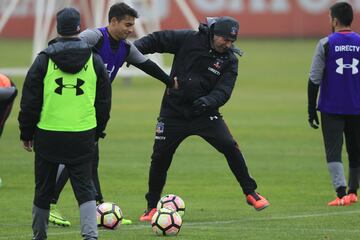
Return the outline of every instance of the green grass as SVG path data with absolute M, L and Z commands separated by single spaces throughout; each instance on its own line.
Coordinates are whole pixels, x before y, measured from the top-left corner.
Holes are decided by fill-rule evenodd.
M 321 132 L 310 129 L 307 124 L 306 105 L 306 90 L 309 68 L 316 40 L 246 40 L 236 43 L 246 54 L 240 59 L 238 80 L 231 99 L 222 110 L 223 115 L 246 157 L 249 170 L 258 183 L 258 191 L 270 200 L 272 206 L 258 213 L 245 203 L 245 199 L 223 156 L 198 137 L 191 137 L 182 143 L 175 155 L 164 192 L 178 194 L 185 200 L 187 207 L 183 226 L 177 239 L 262 239 L 307 239 L 358 239 L 360 231 L 356 224 L 360 219 L 360 207 L 358 203 L 348 207 L 332 208 L 325 205 L 335 197 L 325 163 Z M 153 235 L 149 225 L 136 221 L 145 207 L 144 193 L 147 189 L 147 177 L 156 120 L 160 105 L 163 89 L 161 82 L 148 78 L 133 78 L 130 85 L 126 85 L 118 78 L 113 85 L 113 106 L 106 139 L 101 142 L 100 178 L 106 200 L 118 202 L 126 217 L 134 221 L 133 225 L 120 227 L 117 231 L 100 231 L 100 239 L 159 239 Z M 4 183 L 0 190 L 0 239 L 31 239 L 31 211 L 34 185 L 33 154 L 25 152 L 20 145 L 17 119 L 19 98 L 17 98 L 14 110 L 8 122 L 0 143 L 0 175 Z M 49 239 L 81 239 L 79 232 L 79 214 L 76 202 L 69 183 L 61 195 L 59 206 L 72 223 L 70 229 L 49 225 Z M 13 62 L 9 63 L 2 57 L 0 66 L 19 66 Z M 22 78 L 14 78 L 21 89 Z M 1 41 L 0 46 L 6 44 Z

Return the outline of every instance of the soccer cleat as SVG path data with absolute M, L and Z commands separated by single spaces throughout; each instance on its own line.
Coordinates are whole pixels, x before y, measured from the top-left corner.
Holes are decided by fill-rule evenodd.
M 142 221 L 146 221 L 150 222 L 153 216 L 157 210 L 156 208 L 152 208 L 147 210 L 146 210 L 142 216 L 141 216 L 139 220 Z
M 69 221 L 64 218 L 57 208 L 57 206 L 56 205 L 52 204 L 50 208 L 49 221 L 55 225 L 66 227 L 68 227 L 72 224 Z
M 254 192 L 252 193 L 247 195 L 246 198 L 248 204 L 251 205 L 258 211 L 262 210 L 270 205 L 270 203 L 263 197 L 258 193 Z
M 104 203 L 104 200 L 102 199 L 100 200 L 96 200 L 96 206 L 100 205 L 100 204 Z
M 124 219 L 121 220 L 121 224 L 124 225 L 131 225 L 132 223 L 133 222 L 129 219 L 122 218 Z
M 349 206 L 351 203 L 349 195 L 345 195 L 344 197 L 340 198 L 338 197 L 334 200 L 328 203 L 328 206 Z
M 358 198 L 356 194 L 355 193 L 351 193 L 347 195 L 350 199 L 350 203 L 356 203 L 358 200 Z

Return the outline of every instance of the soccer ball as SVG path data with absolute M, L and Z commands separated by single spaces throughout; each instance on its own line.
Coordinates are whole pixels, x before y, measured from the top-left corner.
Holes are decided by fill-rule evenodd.
M 6 76 L 2 74 L 0 74 L 0 87 L 10 87 L 11 85 L 10 79 Z
M 182 224 L 182 220 L 181 217 L 178 212 L 172 210 L 167 208 L 160 208 L 153 216 L 151 222 L 153 232 L 157 235 L 170 236 L 177 235 L 180 230 Z
M 123 216 L 122 212 L 119 206 L 114 203 L 109 202 L 105 202 L 97 206 L 97 212 L 96 210 L 97 217 L 97 221 L 98 227 L 104 227 L 110 229 L 116 229 L 120 224 L 123 217 Z
M 183 200 L 178 196 L 173 194 L 169 194 L 164 196 L 158 201 L 157 208 L 158 210 L 162 208 L 168 208 L 173 210 L 179 213 L 180 216 L 183 217 L 185 212 L 185 204 Z

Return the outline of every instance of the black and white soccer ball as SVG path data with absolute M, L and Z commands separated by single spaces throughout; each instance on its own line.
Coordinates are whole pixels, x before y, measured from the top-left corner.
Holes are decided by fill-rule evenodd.
M 180 230 L 182 223 L 182 219 L 178 212 L 175 211 L 167 208 L 162 208 L 158 210 L 157 210 L 153 216 L 151 222 L 152 229 L 153 231 L 156 235 L 169 236 L 173 236 L 178 234 Z
M 162 208 L 168 208 L 173 210 L 179 213 L 180 216 L 183 217 L 185 213 L 185 203 L 183 200 L 183 199 L 176 195 L 172 194 L 167 194 L 160 199 L 157 205 L 157 208 L 158 210 Z
M 115 229 L 120 225 L 123 218 L 123 214 L 119 206 L 114 203 L 110 202 L 106 202 L 97 206 L 97 213 L 96 211 L 97 217 L 97 221 L 98 227 L 104 227 L 110 229 Z

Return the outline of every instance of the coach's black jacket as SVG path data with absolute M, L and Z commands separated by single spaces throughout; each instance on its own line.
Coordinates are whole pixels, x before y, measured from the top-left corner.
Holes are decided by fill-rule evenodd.
M 97 139 L 103 132 L 109 119 L 109 115 L 111 104 L 111 85 L 103 63 L 99 55 L 93 53 L 93 58 L 94 68 L 97 76 L 96 95 L 94 106 L 96 110 L 97 128 L 91 130 L 79 132 L 69 132 L 49 131 L 38 129 L 36 125 L 39 121 L 43 103 L 43 90 L 44 86 L 43 82 L 47 72 L 48 60 L 50 57 L 62 71 L 70 73 L 77 73 L 82 69 L 88 60 L 91 54 L 91 50 L 89 46 L 78 38 L 59 38 L 54 41 L 49 43 L 49 47 L 40 53 L 37 57 L 27 73 L 22 92 L 22 96 L 20 105 L 21 109 L 18 118 L 21 132 L 20 139 L 25 141 L 34 140 L 34 149 L 37 154 L 50 161 L 60 161 L 67 164 L 70 160 L 73 163 L 90 159 L 94 149 L 94 144 Z M 66 149 L 65 153 L 62 149 Z
M 200 97 L 204 97 L 211 107 L 206 113 L 218 113 L 218 108 L 225 104 L 229 100 L 236 81 L 238 68 L 238 61 L 232 49 L 224 53 L 218 53 L 211 47 L 210 40 L 210 32 L 207 25 L 201 24 L 198 31 L 186 30 L 170 30 L 155 32 L 144 37 L 134 42 L 135 46 L 144 54 L 155 53 L 170 53 L 174 54 L 174 58 L 170 78 L 177 77 L 179 84 L 179 90 L 167 88 L 164 94 L 160 113 L 160 117 L 184 119 L 190 118 L 193 116 L 191 107 L 194 101 Z

